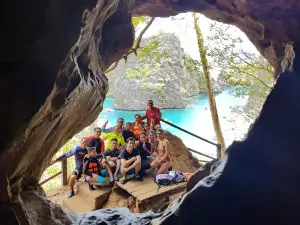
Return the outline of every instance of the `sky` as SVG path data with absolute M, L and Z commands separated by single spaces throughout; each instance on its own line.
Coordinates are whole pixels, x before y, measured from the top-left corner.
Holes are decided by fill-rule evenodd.
M 193 59 L 199 60 L 200 58 L 198 49 L 197 45 L 197 41 L 195 32 L 193 28 L 193 20 L 192 13 L 182 13 L 173 18 L 156 18 L 153 23 L 148 29 L 144 36 L 144 37 L 148 37 L 153 35 L 157 35 L 161 30 L 167 33 L 175 33 L 179 38 L 181 42 L 181 45 L 185 51 L 191 55 Z M 235 26 L 230 26 L 230 33 L 235 36 L 242 38 L 243 42 L 241 47 L 244 51 L 258 54 L 256 47 L 250 42 L 246 35 Z M 199 18 L 201 29 L 205 40 L 205 37 L 211 34 L 210 30 L 209 25 L 215 22 L 209 19 L 204 16 L 199 14 Z

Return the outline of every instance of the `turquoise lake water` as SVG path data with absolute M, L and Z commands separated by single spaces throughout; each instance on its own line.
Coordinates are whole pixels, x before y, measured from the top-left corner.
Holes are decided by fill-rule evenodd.
M 161 110 L 162 114 L 162 118 L 169 121 L 174 124 L 211 141 L 216 142 L 212 123 L 207 95 L 203 94 L 189 98 L 186 108 L 182 109 L 165 109 Z M 233 138 L 228 136 L 223 130 L 230 129 L 230 122 L 233 118 L 230 107 L 235 106 L 243 106 L 247 100 L 246 98 L 237 98 L 231 94 L 231 89 L 226 89 L 215 96 L 221 125 L 227 146 L 233 141 Z M 113 98 L 107 98 L 104 103 L 104 108 L 100 115 L 100 119 L 103 120 L 109 119 L 108 127 L 114 125 L 118 118 L 124 118 L 126 122 L 129 121 L 133 121 L 134 115 L 139 114 L 144 115 L 145 111 L 135 111 L 113 110 Z M 187 146 L 198 151 L 214 156 L 216 153 L 216 148 L 213 146 L 187 134 L 162 122 L 162 128 L 167 130 L 180 137 Z

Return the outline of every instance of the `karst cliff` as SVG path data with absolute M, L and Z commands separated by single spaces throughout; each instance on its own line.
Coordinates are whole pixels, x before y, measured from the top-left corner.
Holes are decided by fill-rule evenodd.
M 299 171 L 299 119 L 300 109 L 298 105 L 300 85 L 300 2 L 296 0 L 285 1 L 281 0 L 266 1 L 258 0 L 123 0 L 74 0 L 22 1 L 2 1 L 1 25 L 2 31 L 0 38 L 1 54 L 0 110 L 2 131 L 0 141 L 0 219 L 2 224 L 106 224 L 188 224 L 202 223 L 207 224 L 267 224 L 296 224 L 299 219 Z M 228 149 L 228 153 L 214 173 L 202 180 L 187 194 L 173 203 L 162 215 L 150 214 L 133 215 L 122 209 L 97 211 L 84 215 L 70 215 L 65 213 L 57 206 L 46 200 L 43 190 L 38 185 L 39 178 L 58 148 L 77 132 L 95 120 L 102 108 L 103 101 L 108 90 L 108 81 L 103 72 L 115 61 L 120 59 L 133 43 L 134 33 L 130 18 L 134 15 L 143 15 L 165 17 L 188 11 L 199 12 L 212 19 L 236 25 L 245 33 L 263 55 L 269 60 L 276 70 L 275 76 L 278 80 L 265 105 L 261 114 L 243 142 L 235 143 Z

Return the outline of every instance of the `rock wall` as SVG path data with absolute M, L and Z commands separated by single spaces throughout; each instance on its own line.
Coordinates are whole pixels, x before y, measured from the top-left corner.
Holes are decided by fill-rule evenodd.
M 109 82 L 109 89 L 108 96 L 114 97 L 114 109 L 137 110 L 142 110 L 147 107 L 146 103 L 149 99 L 153 99 L 157 107 L 164 108 L 184 108 L 186 105 L 186 98 L 201 93 L 207 93 L 203 74 L 196 68 L 190 68 L 187 64 L 192 62 L 186 62 L 193 60 L 184 51 L 180 44 L 180 40 L 175 34 L 165 33 L 161 33 L 158 35 L 143 39 L 141 43 L 142 48 L 146 46 L 148 53 L 140 52 L 137 57 L 133 54 L 129 55 L 126 64 L 123 59 L 115 69 L 107 75 Z M 214 86 L 216 91 L 220 91 L 219 87 L 214 81 Z
M 203 224 L 218 224 L 226 222 L 232 224 L 265 224 L 266 219 L 270 224 L 296 224 L 299 219 L 299 150 L 299 104 L 294 104 L 299 100 L 300 52 L 300 2 L 296 0 L 285 1 L 281 0 L 267 1 L 256 0 L 248 1 L 179 0 L 175 1 L 155 0 L 138 0 L 134 1 L 116 0 L 75 0 L 23 1 L 2 1 L 3 11 L 0 16 L 3 27 L 0 39 L 1 52 L 0 77 L 0 109 L 2 134 L 0 140 L 0 209 L 1 224 L 78 224 L 91 223 L 148 224 L 157 217 L 157 224 L 191 224 L 200 218 Z M 129 214 L 125 209 L 97 211 L 77 216 L 68 215 L 45 199 L 43 191 L 38 185 L 39 178 L 54 154 L 67 140 L 97 117 L 102 108 L 103 101 L 108 88 L 107 80 L 102 71 L 106 69 L 129 49 L 133 42 L 133 27 L 131 23 L 131 11 L 134 15 L 169 16 L 188 11 L 200 12 L 212 19 L 238 26 L 276 69 L 276 77 L 280 76 L 278 81 L 265 104 L 261 115 L 252 128 L 244 141 L 231 146 L 221 168 L 215 174 L 200 182 L 184 198 L 176 200 L 163 216 L 155 214 Z M 291 69 L 294 73 L 280 74 Z

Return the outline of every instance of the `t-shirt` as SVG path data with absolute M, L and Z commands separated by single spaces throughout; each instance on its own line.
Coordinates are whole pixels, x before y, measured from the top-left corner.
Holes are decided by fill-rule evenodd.
M 151 123 L 153 121 L 154 124 L 151 125 L 155 125 L 160 124 L 160 119 L 159 119 L 161 114 L 160 109 L 156 107 L 151 108 L 153 109 L 148 108 L 146 111 L 146 113 L 142 118 L 142 119 L 147 118 L 147 122 Z
M 104 153 L 105 145 L 104 147 L 104 142 L 101 138 L 97 139 L 96 140 L 93 136 L 89 136 L 91 137 L 88 137 L 88 141 L 89 141 L 88 147 L 95 147 L 96 149 L 97 154 L 102 154 Z
M 83 165 L 83 160 L 85 156 L 88 152 L 87 153 L 87 149 L 83 149 L 79 146 L 77 146 L 67 152 L 58 157 L 57 160 L 59 160 L 65 157 L 68 158 L 74 155 L 76 167 L 76 170 L 78 170 L 82 171 Z
M 107 156 L 115 157 L 119 157 L 119 156 L 121 152 L 120 150 L 116 149 L 114 150 L 109 150 L 105 151 L 104 155 L 103 155 L 105 159 Z
M 125 149 L 121 152 L 120 157 L 122 159 L 128 160 L 134 157 L 139 155 L 138 151 L 135 147 L 132 151 L 132 153 L 130 153 L 126 150 L 128 149 Z
M 148 155 L 149 157 L 151 154 L 151 144 L 148 142 L 146 142 L 146 146 L 147 150 L 146 151 L 143 147 L 143 143 L 141 142 L 140 141 L 137 147 L 137 151 L 138 150 L 140 157 L 141 155 L 141 160 L 146 160 Z
M 131 137 L 135 138 L 134 133 L 131 131 L 124 130 L 122 134 L 125 141 L 126 142 L 129 137 Z
M 118 149 L 121 146 L 125 146 L 125 142 L 123 136 L 117 135 L 114 133 L 107 133 L 109 134 L 104 134 L 102 137 L 103 140 L 108 140 L 105 148 L 105 151 L 109 150 L 111 147 L 111 140 L 115 138 L 117 139 L 118 143 Z

